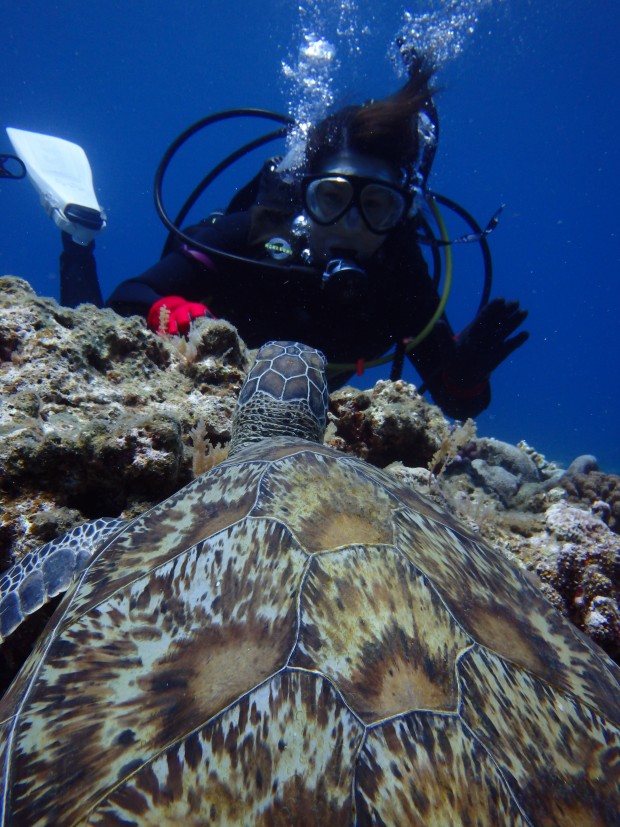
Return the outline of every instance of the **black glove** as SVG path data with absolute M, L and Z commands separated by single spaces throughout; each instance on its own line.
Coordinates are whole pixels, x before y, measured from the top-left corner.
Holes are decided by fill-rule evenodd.
M 492 371 L 528 339 L 530 333 L 523 331 L 509 338 L 523 322 L 529 313 L 520 307 L 518 301 L 508 301 L 498 297 L 485 306 L 476 317 L 456 338 L 454 351 L 446 367 L 446 373 L 451 381 L 463 386 L 471 386 L 486 381 Z

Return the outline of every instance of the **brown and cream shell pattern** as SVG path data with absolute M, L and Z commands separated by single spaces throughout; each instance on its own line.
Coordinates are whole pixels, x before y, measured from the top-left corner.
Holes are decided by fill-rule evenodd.
M 28 663 L 0 706 L 2 825 L 415 825 L 606 826 L 620 823 L 620 670 L 551 607 L 525 573 L 463 530 L 455 521 L 386 473 L 320 444 L 297 438 L 277 437 L 249 446 L 128 526 L 89 567 L 78 587 L 68 593 Z

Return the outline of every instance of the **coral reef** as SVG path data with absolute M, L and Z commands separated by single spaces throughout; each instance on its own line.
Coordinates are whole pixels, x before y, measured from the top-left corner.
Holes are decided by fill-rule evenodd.
M 599 514 L 604 522 L 615 532 L 620 532 L 620 477 L 602 473 L 597 470 L 591 470 L 585 473 L 573 470 L 574 464 L 573 462 L 566 473 L 562 478 L 560 484 L 567 493 L 570 501 L 584 505 Z
M 347 387 L 333 393 L 331 397 L 331 421 L 336 427 L 330 444 L 345 452 L 352 453 L 374 464 L 382 467 L 396 461 L 412 467 L 429 465 L 444 442 L 449 439 L 452 428 L 437 407 L 429 404 L 416 390 L 414 386 L 400 380 L 395 382 L 378 381 L 373 389 L 362 391 Z
M 228 441 L 231 414 L 246 367 L 246 351 L 234 328 L 224 321 L 199 320 L 193 329 L 192 359 L 177 337 L 155 337 L 139 317 L 121 318 L 111 311 L 84 304 L 76 309 L 61 308 L 54 300 L 37 297 L 24 280 L 0 278 L 0 508 L 0 569 L 76 523 L 101 516 L 131 516 L 172 493 L 192 478 L 192 429 L 203 420 L 203 440 Z
M 26 553 L 84 521 L 104 516 L 131 518 L 174 492 L 223 456 L 225 449 L 211 447 L 228 441 L 233 407 L 250 358 L 235 329 L 225 321 L 197 320 L 188 339 L 153 335 L 139 317 L 126 318 L 86 304 L 71 310 L 36 295 L 25 281 L 0 277 L 0 572 Z M 474 424 L 454 425 L 404 381 L 381 381 L 367 391 L 346 387 L 332 394 L 328 443 L 391 471 L 453 513 L 490 544 L 539 577 L 542 590 L 558 608 L 620 663 L 620 478 L 600 472 L 593 456 L 578 457 L 568 470 L 561 469 L 523 442 L 516 446 L 476 435 Z M 7 681 L 51 609 L 45 609 L 29 630 L 22 631 L 0 651 L 0 670 Z
M 547 596 L 580 628 L 611 655 L 616 661 L 620 663 L 620 612 L 618 602 L 618 588 L 620 584 L 620 538 L 595 514 L 561 500 L 548 507 L 545 512 L 543 530 L 521 545 L 518 551 L 540 578 Z

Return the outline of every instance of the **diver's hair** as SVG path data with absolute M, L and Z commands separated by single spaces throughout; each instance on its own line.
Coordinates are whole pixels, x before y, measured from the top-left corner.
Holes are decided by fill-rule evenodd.
M 417 123 L 419 112 L 423 110 L 435 112 L 431 97 L 430 81 L 434 73 L 434 66 L 428 60 L 418 60 L 411 67 L 409 79 L 401 89 L 392 95 L 381 100 L 372 100 L 361 105 L 345 107 L 335 112 L 311 128 L 306 142 L 305 161 L 306 172 L 313 174 L 330 155 L 343 150 L 353 151 L 387 160 L 396 168 L 407 167 L 417 160 L 419 152 L 419 141 Z

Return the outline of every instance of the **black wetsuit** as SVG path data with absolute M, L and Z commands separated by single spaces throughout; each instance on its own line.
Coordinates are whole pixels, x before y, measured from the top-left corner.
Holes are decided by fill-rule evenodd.
M 265 242 L 249 242 L 253 233 L 251 210 L 226 214 L 214 222 L 206 221 L 185 230 L 187 234 L 210 247 L 253 259 L 252 264 L 212 256 L 212 266 L 207 266 L 181 244 L 141 275 L 119 284 L 105 304 L 123 315 L 137 314 L 146 317 L 152 304 L 168 294 L 205 304 L 215 316 L 232 322 L 249 347 L 257 347 L 269 339 L 302 341 L 322 350 L 330 363 L 356 363 L 380 357 L 400 339 L 415 337 L 433 316 L 439 299 L 410 225 L 397 226 L 365 266 L 367 277 L 360 279 L 353 294 L 339 295 L 339 291 L 323 284 L 321 270 L 298 267 L 292 275 L 287 266 L 261 267 L 260 262 L 275 263 L 265 250 Z M 444 317 L 409 356 L 432 396 L 446 414 L 459 420 L 479 414 L 491 400 L 488 381 L 474 387 L 463 387 L 447 373 L 454 347 L 453 333 Z M 85 259 L 93 252 L 68 242 L 61 263 L 61 285 L 70 283 L 72 267 L 81 267 L 80 276 L 84 282 Z M 342 385 L 354 372 L 350 370 L 331 378 L 330 387 Z M 65 291 L 61 290 L 62 303 L 71 304 Z

